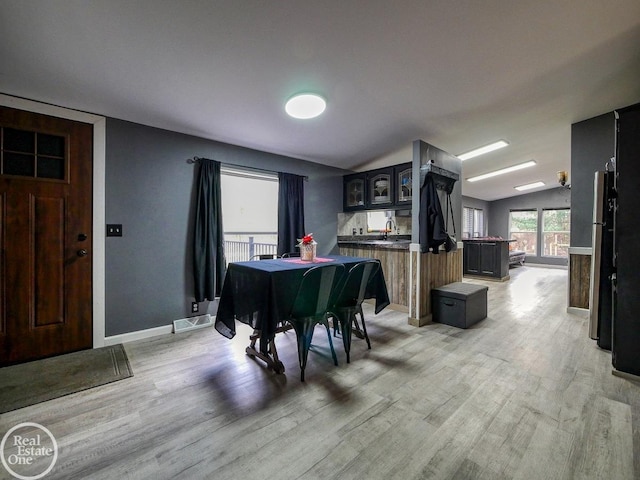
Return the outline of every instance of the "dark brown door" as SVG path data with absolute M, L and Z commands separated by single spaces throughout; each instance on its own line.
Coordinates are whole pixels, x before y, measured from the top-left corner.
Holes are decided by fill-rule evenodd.
M 0 366 L 46 357 L 92 347 L 92 140 L 92 125 L 8 108 L 0 107 L 0 305 Z

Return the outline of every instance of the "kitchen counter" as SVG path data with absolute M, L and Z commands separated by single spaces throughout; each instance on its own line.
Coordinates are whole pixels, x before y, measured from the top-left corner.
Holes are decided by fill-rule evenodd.
M 411 242 L 409 235 L 402 236 L 390 235 L 387 240 L 383 240 L 380 235 L 356 235 L 352 236 L 337 236 L 340 254 L 345 255 L 374 258 L 380 260 L 387 284 L 387 289 L 391 303 L 396 307 L 400 306 L 406 312 L 409 302 L 408 296 L 409 274 L 409 246 Z
M 409 235 L 390 236 L 386 241 L 375 235 L 363 236 L 338 236 L 339 252 L 343 255 L 376 258 L 380 260 L 387 284 L 388 292 L 392 307 L 409 313 L 409 324 L 416 326 L 421 326 L 431 322 L 431 288 L 462 280 L 462 248 L 449 252 L 442 251 L 437 255 L 410 250 L 411 241 Z M 412 273 L 416 280 L 412 282 Z
M 342 247 L 384 249 L 395 249 L 408 251 L 411 241 L 409 237 L 400 235 L 398 236 L 392 235 L 386 240 L 379 238 L 373 238 L 365 236 L 338 236 L 338 246 Z
M 480 242 L 484 243 L 489 242 L 504 242 L 508 243 L 515 242 L 518 240 L 512 239 L 504 239 L 500 237 L 475 237 L 471 238 L 463 238 L 462 241 L 465 242 Z

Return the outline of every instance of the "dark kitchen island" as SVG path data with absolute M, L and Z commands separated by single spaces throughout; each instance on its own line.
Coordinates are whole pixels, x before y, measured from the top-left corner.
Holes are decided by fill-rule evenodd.
M 514 240 L 507 240 L 497 237 L 479 237 L 481 238 L 463 239 L 463 276 L 480 277 L 502 281 L 509 280 L 509 243 Z

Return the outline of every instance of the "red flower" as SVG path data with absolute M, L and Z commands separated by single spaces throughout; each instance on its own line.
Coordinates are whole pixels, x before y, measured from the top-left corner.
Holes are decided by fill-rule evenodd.
M 311 234 L 306 234 L 302 239 L 298 239 L 299 245 L 305 245 L 310 244 L 314 241 L 312 232 Z

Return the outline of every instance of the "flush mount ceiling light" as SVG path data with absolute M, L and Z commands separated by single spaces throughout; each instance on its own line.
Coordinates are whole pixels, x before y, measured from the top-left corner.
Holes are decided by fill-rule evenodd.
M 321 97 L 319 95 L 307 93 L 298 94 L 290 98 L 285 105 L 285 110 L 289 116 L 299 119 L 308 119 L 316 117 L 323 113 L 326 107 L 326 101 Z
M 532 160 L 527 162 L 520 164 L 515 165 L 505 168 L 490 172 L 477 176 L 468 178 L 467 181 L 474 182 L 485 179 L 519 170 L 525 168 L 531 167 L 536 165 L 536 161 Z
M 490 144 L 473 150 L 459 155 L 457 155 L 460 160 L 464 161 L 489 152 L 503 148 L 509 145 L 509 143 L 503 140 L 498 141 Z
M 543 186 L 545 185 L 545 183 L 541 181 L 540 181 L 532 183 L 518 186 L 514 187 L 515 189 L 519 191 L 523 191 Z

